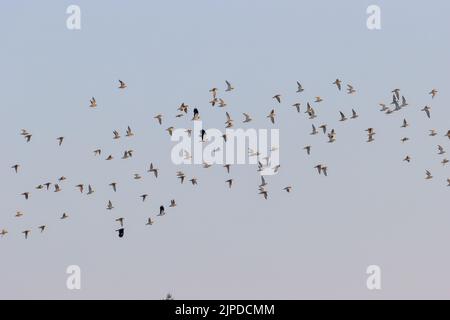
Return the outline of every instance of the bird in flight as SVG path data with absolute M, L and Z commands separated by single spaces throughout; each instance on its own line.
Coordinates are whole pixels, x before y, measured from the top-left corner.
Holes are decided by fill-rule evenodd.
M 307 154 L 310 155 L 311 154 L 311 150 L 312 146 L 308 145 L 309 146 L 306 146 L 302 149 L 306 150 Z
M 229 188 L 231 188 L 233 183 L 233 179 L 229 179 L 225 181 L 225 182 L 228 184 Z
M 74 186 L 79 189 L 80 193 L 83 193 L 84 189 L 84 185 L 82 184 L 78 184 L 80 185 Z
M 281 103 L 281 96 L 282 95 L 278 94 L 272 97 L 272 98 L 278 101 L 278 103 Z
M 89 186 L 88 184 L 88 191 L 87 195 L 90 195 L 94 193 L 95 192 L 90 184 Z
M 124 223 L 124 218 L 122 217 L 118 218 L 114 221 L 121 223 L 120 224 L 120 225 L 122 228 L 124 224 L 123 221 Z
M 97 103 L 95 98 L 93 96 L 90 100 L 90 106 L 91 108 L 95 108 L 97 107 Z
M 348 94 L 352 94 L 356 93 L 356 91 L 352 85 L 348 84 L 347 85 L 347 92 Z
M 228 92 L 232 91 L 233 89 L 234 91 L 234 88 L 229 81 L 226 80 L 225 83 L 226 81 L 226 85 L 227 87 L 225 91 Z
M 314 102 L 317 103 L 319 103 L 323 101 L 323 99 L 319 96 L 316 97 Z
M 169 207 L 171 207 L 172 208 L 177 206 L 176 201 L 173 199 L 172 198 L 171 203 Z
M 337 87 L 339 91 L 341 91 L 342 85 L 341 86 L 342 82 L 340 79 L 336 79 L 335 82 L 332 83 L 335 84 Z
M 20 165 L 16 164 L 17 165 L 14 165 L 10 168 L 12 169 L 16 172 L 14 173 L 18 173 L 18 168 L 19 170 Z
M 9 233 L 8 232 L 6 229 L 2 229 L 0 232 L 0 235 L 2 238 Z
M 218 99 L 219 104 L 218 107 L 222 108 L 227 106 L 226 102 L 221 98 Z
M 160 208 L 158 216 L 162 216 L 166 214 L 165 211 L 165 209 L 163 205 L 161 205 Z
M 119 233 L 118 234 L 119 238 L 123 238 L 124 237 L 124 233 L 125 229 L 123 228 L 119 228 L 121 229 L 118 229 L 115 231 Z
M 295 92 L 300 93 L 304 91 L 304 89 L 299 81 L 297 81 L 297 91 Z
M 432 99 L 434 99 L 438 92 L 436 89 L 432 89 L 429 93 L 432 97 Z
M 269 117 L 273 125 L 275 122 L 275 115 L 276 117 L 275 111 L 273 108 L 272 110 L 267 117 L 268 119 Z
M 243 121 L 243 123 L 247 123 L 252 121 L 252 120 L 249 114 L 245 113 L 243 113 L 243 114 L 245 118 Z
M 119 88 L 119 89 L 123 89 L 127 88 L 127 85 L 121 80 L 119 80 L 119 85 L 120 83 Z
M 151 173 L 152 171 L 157 179 L 158 177 L 158 173 L 159 169 L 155 168 L 154 167 L 152 162 L 150 165 L 150 169 L 147 171 Z
M 403 123 L 401 127 L 402 128 L 406 128 L 410 125 L 409 124 L 405 118 L 403 121 Z
M 348 120 L 346 116 L 345 116 L 343 112 L 340 111 L 340 120 L 339 121 L 343 122 L 347 120 Z
M 427 106 L 426 106 L 422 109 L 420 110 L 423 111 L 424 111 L 429 119 L 431 118 L 431 111 L 430 113 L 431 107 Z
M 292 106 L 296 108 L 297 112 L 300 113 L 300 109 L 301 105 L 300 103 L 294 103 Z
M 114 207 L 111 201 L 109 200 L 106 208 L 107 210 L 111 210 L 115 208 Z
M 159 114 L 155 116 L 154 119 L 156 119 L 160 125 L 162 125 L 162 121 L 163 115 L 161 114 Z
M 126 132 L 126 137 L 130 137 L 134 136 L 134 132 L 133 134 L 131 127 L 130 129 L 130 126 L 128 126 Z
M 26 240 L 27 238 L 28 240 L 28 237 L 31 232 L 31 230 L 26 230 L 21 232 L 24 234 Z

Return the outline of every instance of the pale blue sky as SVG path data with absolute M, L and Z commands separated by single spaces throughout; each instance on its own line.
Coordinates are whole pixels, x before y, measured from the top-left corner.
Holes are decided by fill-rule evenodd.
M 448 189 L 449 168 L 441 166 L 436 145 L 441 144 L 450 151 L 450 141 L 442 136 L 450 128 L 449 93 L 449 1 L 206 1 L 3 1 L 0 5 L 1 60 L 0 96 L 1 176 L 0 227 L 11 231 L 0 243 L 0 298 L 138 298 L 159 299 L 171 291 L 177 299 L 412 298 L 449 298 L 450 277 Z M 232 167 L 235 186 L 229 191 L 224 182 L 229 177 L 223 168 L 177 167 L 170 160 L 171 141 L 164 129 L 170 126 L 190 127 L 190 120 L 173 118 L 181 101 L 199 108 L 207 127 L 223 128 L 225 110 L 211 109 L 209 88 L 219 87 L 238 126 L 243 111 L 250 113 L 255 120 L 243 128 L 280 128 L 280 175 L 268 178 L 269 201 L 257 194 L 258 177 L 253 166 Z M 378 102 L 391 102 L 390 90 L 400 87 L 412 106 L 398 114 L 387 116 L 378 111 Z M 318 94 L 326 100 L 316 107 L 319 118 L 312 122 L 289 106 L 293 103 L 312 101 Z M 383 273 L 383 291 L 371 292 L 365 288 L 367 265 L 380 265 Z M 74 263 L 82 268 L 82 291 L 67 291 L 65 268 Z M 82 7 L 82 31 L 71 31 L 66 28 L 66 7 L 72 3 Z M 366 28 L 366 7 L 377 3 L 382 9 L 382 31 L 371 31 Z M 311 124 L 329 123 L 338 133 L 337 143 L 327 145 L 325 136 L 310 137 Z M 60 194 L 37 192 L 33 187 L 64 175 L 69 178 Z M 149 228 L 145 226 L 146 219 L 174 197 L 180 205 Z M 135 149 L 134 159 L 108 162 L 93 157 L 92 151 L 98 147 L 118 158 L 125 149 Z M 357 88 L 356 96 L 340 95 L 331 83 L 338 77 Z M 151 161 L 161 169 L 158 181 L 146 174 L 140 183 L 131 179 L 134 172 L 143 174 Z M 180 169 L 199 178 L 199 186 L 180 185 L 174 173 Z M 124 131 L 129 124 L 137 134 L 133 139 L 112 140 L 112 130 Z M 360 113 L 360 119 L 343 124 L 338 122 L 340 109 L 348 114 L 353 107 Z M 97 191 L 93 197 L 81 195 L 72 187 L 79 183 L 92 184 Z M 126 217 L 126 237 L 120 240 L 114 232 L 118 216 Z M 329 166 L 329 178 L 319 177 L 313 167 L 320 162 Z M 369 127 L 377 129 L 376 142 L 367 145 L 364 130 Z M 27 145 L 18 134 L 23 127 L 33 133 L 33 142 Z M 265 117 L 276 106 L 279 121 L 273 127 Z M 433 106 L 431 121 L 419 110 L 426 104 Z M 152 117 L 158 113 L 166 114 L 166 121 L 161 128 Z M 226 78 L 237 88 L 233 93 L 223 93 Z M 90 96 L 95 96 L 100 106 L 95 111 L 88 108 Z M 119 184 L 119 193 L 113 194 L 107 185 L 115 179 Z M 117 79 L 124 79 L 130 87 L 123 91 L 117 90 Z M 31 238 L 26 242 L 19 232 L 32 227 Z M 26 190 L 34 192 L 28 203 L 18 195 Z M 302 149 L 307 144 L 313 144 L 312 156 L 307 158 Z M 306 87 L 302 95 L 295 94 L 297 79 Z M 284 102 L 278 106 L 270 97 L 281 92 Z M 427 94 L 434 87 L 441 91 L 433 102 Z M 16 176 L 9 167 L 18 162 L 23 168 Z M 431 170 L 436 179 L 424 181 L 425 169 Z M 150 200 L 143 204 L 138 198 L 141 193 L 150 193 Z M 108 199 L 117 207 L 112 213 L 105 210 Z M 399 129 L 405 116 L 412 125 L 407 129 Z M 438 129 L 439 137 L 427 137 L 428 129 Z M 56 137 L 66 136 L 63 147 L 57 148 Z M 47 223 L 48 231 L 41 236 L 36 228 Z M 409 166 L 401 161 L 407 153 L 414 159 Z M 291 195 L 280 190 L 289 184 L 294 188 Z M 67 221 L 58 221 L 63 211 L 71 215 Z M 20 219 L 12 217 L 18 209 L 26 214 Z M 412 138 L 408 144 L 399 143 L 403 135 Z

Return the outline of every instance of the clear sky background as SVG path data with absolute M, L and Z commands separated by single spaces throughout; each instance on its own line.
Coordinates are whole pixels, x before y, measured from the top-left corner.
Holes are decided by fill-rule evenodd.
M 0 165 L 1 177 L 0 226 L 11 233 L 0 241 L 0 298 L 117 298 L 160 299 L 170 292 L 178 299 L 422 298 L 450 298 L 450 212 L 448 208 L 450 169 L 439 164 L 443 157 L 436 154 L 438 143 L 450 151 L 450 141 L 443 136 L 450 127 L 449 65 L 449 1 L 271 1 L 207 0 L 203 1 L 3 1 L 0 5 L 0 30 L 2 46 L 0 53 Z M 239 128 L 280 128 L 280 174 L 268 178 L 269 201 L 256 192 L 260 179 L 254 166 L 233 167 L 229 176 L 222 167 L 174 166 L 169 156 L 173 145 L 164 129 L 170 126 L 191 128 L 191 116 L 180 119 L 174 117 L 181 102 L 198 107 L 206 127 L 223 128 L 226 111 L 230 112 Z M 378 102 L 390 103 L 393 88 L 401 88 L 411 106 L 389 117 L 378 111 Z M 383 290 L 375 292 L 366 289 L 366 267 L 373 264 L 381 266 Z M 66 29 L 66 7 L 72 3 L 82 7 L 82 31 Z M 66 287 L 66 267 L 75 264 L 82 268 L 82 291 L 69 291 Z M 291 103 L 312 101 L 319 94 L 325 101 L 314 105 L 319 117 L 312 121 L 292 108 Z M 366 26 L 366 9 L 371 3 L 381 6 L 382 31 L 369 31 Z M 311 124 L 326 124 L 337 130 L 337 143 L 327 144 L 325 135 L 310 136 Z M 35 186 L 65 175 L 67 179 L 60 194 L 34 191 Z M 151 227 L 145 226 L 146 220 L 174 198 L 179 203 Z M 229 105 L 224 109 L 211 109 L 209 88 L 216 86 Z M 355 96 L 339 93 L 331 83 L 338 77 L 358 90 Z M 179 183 L 174 173 L 178 170 L 199 178 L 198 187 Z M 97 192 L 92 197 L 82 195 L 73 187 L 79 183 L 92 184 Z M 137 136 L 113 142 L 112 131 L 117 129 L 124 135 L 129 124 Z M 340 109 L 348 115 L 354 107 L 361 118 L 344 123 L 338 122 Z M 122 240 L 116 237 L 117 217 L 125 217 L 126 235 Z M 376 128 L 376 143 L 366 144 L 365 128 Z M 329 167 L 329 177 L 319 176 L 313 167 L 320 162 Z M 160 170 L 158 181 L 145 172 L 152 161 Z M 22 127 L 33 133 L 33 141 L 27 145 L 19 134 Z M 278 115 L 276 125 L 271 125 L 266 116 L 274 106 Z M 118 160 L 126 149 L 136 150 L 132 160 Z M 250 113 L 255 122 L 241 125 L 242 112 Z M 420 109 L 427 104 L 433 107 L 430 121 Z M 226 78 L 237 88 L 232 93 L 224 93 Z M 118 78 L 128 82 L 126 91 L 117 90 Z M 88 108 L 91 95 L 97 98 L 98 110 Z M 158 112 L 166 116 L 162 127 L 153 118 Z M 302 82 L 306 92 L 296 95 L 296 80 Z M 23 166 L 18 176 L 9 168 L 18 162 Z M 433 87 L 441 91 L 433 102 L 428 93 Z M 115 195 L 107 185 L 115 180 L 120 184 Z M 280 92 L 284 102 L 278 106 L 271 97 Z M 234 177 L 236 185 L 229 191 L 224 181 Z M 21 231 L 32 228 L 30 239 L 24 241 Z M 308 158 L 302 148 L 309 143 L 314 147 Z M 28 202 L 18 195 L 25 191 L 33 192 Z M 49 229 L 41 236 L 36 226 L 47 224 Z M 64 146 L 57 147 L 56 137 L 66 136 Z M 92 155 L 96 147 L 104 150 L 101 159 Z M 117 208 L 109 213 L 105 208 L 109 199 Z M 412 124 L 408 129 L 400 129 L 404 117 Z M 424 181 L 427 168 L 435 177 L 432 181 Z M 138 196 L 149 192 L 149 201 L 141 203 Z M 428 137 L 428 129 L 438 129 L 438 137 Z M 132 174 L 141 173 L 145 179 L 136 183 Z M 17 209 L 26 213 L 21 219 L 13 218 Z M 291 195 L 281 190 L 287 185 L 294 186 Z M 409 165 L 401 161 L 408 154 L 414 159 Z M 64 211 L 71 216 L 67 221 L 58 220 Z M 406 135 L 412 140 L 402 145 L 399 140 Z M 111 153 L 117 160 L 103 161 Z

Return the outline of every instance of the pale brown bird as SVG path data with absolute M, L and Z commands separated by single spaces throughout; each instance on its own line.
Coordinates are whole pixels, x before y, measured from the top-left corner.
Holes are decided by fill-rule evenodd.
M 80 193 L 83 193 L 84 189 L 84 185 L 82 184 L 78 184 L 80 185 L 74 186 L 79 189 Z
M 314 102 L 317 103 L 319 103 L 323 101 L 323 99 L 319 96 L 316 97 Z
M 432 89 L 429 93 L 432 97 L 434 99 L 438 92 L 438 90 L 434 89 Z
M 332 83 L 335 84 L 340 92 L 341 90 L 341 85 L 342 81 L 340 79 L 336 79 L 335 82 Z
M 95 98 L 93 96 L 90 100 L 90 106 L 91 108 L 95 108 L 97 107 L 97 103 Z
M 119 80 L 120 85 L 119 88 L 119 89 L 123 89 L 127 88 L 127 85 L 121 80 Z
M 130 137 L 134 136 L 134 132 L 133 134 L 131 127 L 130 129 L 130 126 L 128 126 L 126 132 L 126 137 Z
M 213 88 L 209 90 L 210 94 L 211 92 L 214 100 L 216 98 L 218 89 L 217 88 Z

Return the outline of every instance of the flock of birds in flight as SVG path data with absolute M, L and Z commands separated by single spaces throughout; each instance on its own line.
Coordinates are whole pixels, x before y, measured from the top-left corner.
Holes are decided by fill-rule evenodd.
M 380 103 L 380 111 L 390 115 L 408 106 L 408 102 L 399 89 L 393 89 L 392 94 L 392 102 L 388 105 Z M 258 157 L 258 173 L 270 167 L 275 173 L 280 169 L 280 165 L 271 167 L 269 156 L 262 157 L 260 153 L 249 148 L 248 155 Z M 328 126 L 324 124 L 317 127 L 312 123 L 311 135 L 317 135 L 321 132 L 328 137 L 328 143 L 334 143 L 338 137 L 335 129 L 328 130 Z M 62 192 L 61 184 L 68 178 L 61 176 L 56 183 L 49 182 L 37 185 L 36 190 L 48 190 L 52 188 L 55 193 Z M 212 107 L 224 108 L 228 105 L 223 98 L 219 97 L 217 88 L 211 88 L 210 92 L 212 97 L 210 103 Z M 319 104 L 324 100 L 318 95 L 312 103 L 307 102 L 304 113 L 312 120 L 317 118 L 316 110 L 312 104 Z M 258 192 L 264 199 L 268 199 L 267 181 L 261 174 L 261 183 L 258 187 Z M 92 195 L 95 191 L 92 185 L 79 184 L 73 187 L 83 194 Z M 176 119 L 186 116 L 191 108 L 188 104 L 182 103 L 177 110 Z M 348 118 L 341 110 L 339 113 L 339 122 L 358 119 L 359 115 L 356 110 L 352 109 L 352 114 Z M 119 226 L 116 231 L 121 239 L 124 235 L 125 218 L 120 217 L 115 220 Z M 367 143 L 375 141 L 376 132 L 374 128 L 366 128 Z M 318 164 L 314 167 L 320 175 L 328 176 L 328 167 L 323 164 Z M 33 135 L 23 128 L 20 133 L 28 144 L 32 141 Z M 226 112 L 225 128 L 233 128 L 234 122 L 230 114 Z M 272 125 L 276 123 L 277 115 L 273 108 L 267 116 Z M 158 178 L 159 170 L 152 162 L 149 167 L 148 172 Z M 188 177 L 181 171 L 177 171 L 176 176 L 182 185 Z M 343 83 L 339 78 L 332 83 L 339 91 L 343 91 Z M 200 113 L 198 108 L 193 108 L 193 114 L 192 121 L 200 120 Z M 199 138 L 203 142 L 207 142 L 207 130 L 201 129 Z M 431 107 L 426 106 L 421 109 L 427 118 L 431 118 Z M 160 126 L 164 121 L 164 114 L 158 114 L 153 117 Z M 346 87 L 347 94 L 352 95 L 356 93 L 356 89 L 348 83 Z M 133 157 L 133 150 L 125 150 L 122 159 L 127 159 Z M 253 120 L 250 114 L 244 113 L 242 123 L 249 123 Z M 272 97 L 275 102 L 281 105 L 283 97 L 279 93 Z M 124 136 L 130 138 L 135 135 L 129 125 Z M 302 103 L 296 103 L 292 105 L 298 113 L 302 112 Z M 226 81 L 226 87 L 225 92 L 230 92 L 235 89 L 230 82 Z M 157 216 L 161 217 L 166 214 L 165 206 L 161 205 Z M 118 183 L 112 181 L 109 186 L 113 192 L 117 192 Z M 97 101 L 94 96 L 90 100 L 90 108 L 97 108 Z M 21 168 L 20 164 L 14 164 L 11 168 L 17 175 Z M 433 179 L 433 175 L 429 170 L 425 170 L 425 180 Z M 447 151 L 439 144 L 437 147 L 439 155 L 444 155 Z M 113 201 L 108 201 L 105 209 L 110 211 L 114 209 Z M 115 129 L 112 138 L 116 140 L 121 139 L 121 134 Z M 21 194 L 25 200 L 30 200 L 31 192 L 27 191 Z M 120 80 L 118 89 L 123 90 L 127 89 L 127 84 Z M 298 81 L 296 94 L 300 94 L 305 90 Z M 226 185 L 232 189 L 234 179 L 230 178 L 225 181 Z M 302 147 L 309 156 L 312 151 L 312 145 Z M 25 239 L 29 238 L 31 229 L 21 231 Z M 433 100 L 439 92 L 433 88 L 429 93 Z M 65 138 L 61 136 L 56 139 L 58 146 L 62 146 Z M 409 128 L 409 122 L 405 118 L 402 123 L 401 128 Z M 197 177 L 192 177 L 189 181 L 194 187 L 198 182 Z M 0 237 L 8 235 L 8 229 L 0 229 Z M 151 226 L 156 221 L 150 217 L 146 222 L 146 226 Z M 41 234 L 46 230 L 47 225 L 41 225 L 37 228 Z M 98 149 L 93 152 L 96 157 L 102 156 L 102 149 Z M 183 150 L 185 159 L 192 158 L 188 150 Z M 171 199 L 169 209 L 177 206 L 175 199 Z M 431 129 L 429 135 L 433 137 L 438 135 L 437 130 Z M 176 128 L 171 126 L 165 130 L 171 135 Z M 289 194 L 292 190 L 292 186 L 287 186 L 282 189 Z M 142 194 L 140 198 L 144 203 L 149 196 L 148 194 Z M 63 213 L 59 219 L 64 220 L 69 218 L 68 213 Z M 225 164 L 226 173 L 230 174 L 231 164 Z M 413 159 L 407 154 L 403 160 L 409 163 Z M 142 179 L 141 174 L 134 174 L 134 180 Z M 23 213 L 19 211 L 15 214 L 16 219 L 22 217 Z M 114 159 L 113 155 L 108 155 L 105 160 L 110 161 Z M 186 129 L 187 135 L 192 136 L 192 129 Z M 444 158 L 441 163 L 445 165 L 449 163 L 448 159 Z M 210 168 L 211 164 L 203 163 L 203 168 Z M 410 138 L 404 137 L 400 141 L 406 143 Z M 450 140 L 450 130 L 444 135 Z M 227 142 L 227 137 L 225 133 L 222 137 Z M 450 177 L 446 181 L 450 188 Z M 269 151 L 278 150 L 276 146 Z

